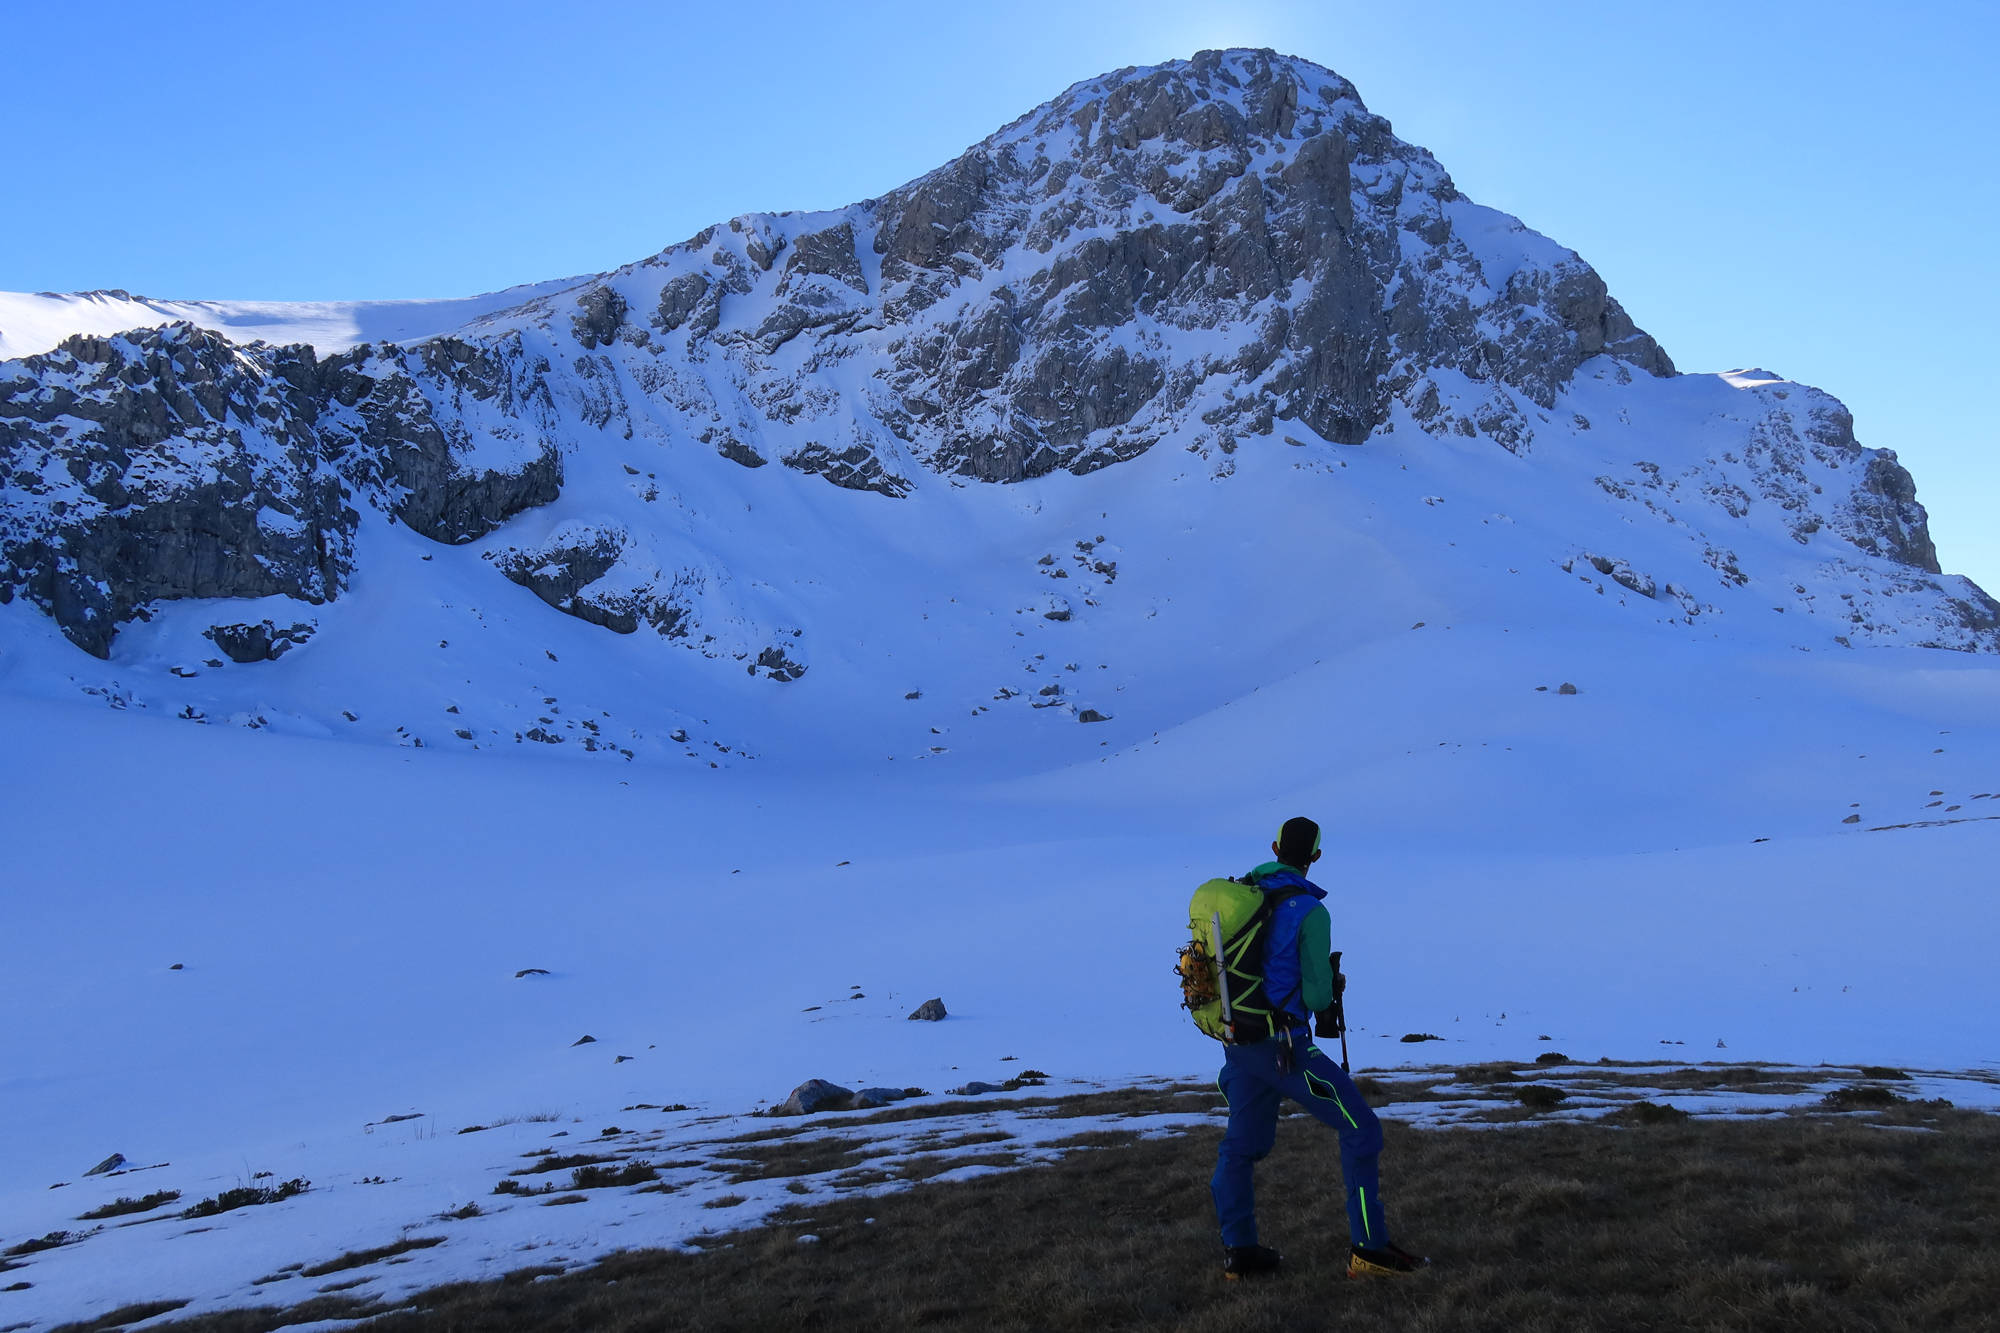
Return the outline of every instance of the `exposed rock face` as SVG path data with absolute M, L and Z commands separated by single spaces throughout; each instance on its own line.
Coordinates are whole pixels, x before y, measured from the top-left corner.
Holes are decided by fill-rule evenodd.
M 560 492 L 562 470 L 548 385 L 549 362 L 529 356 L 518 333 L 476 344 L 445 336 L 407 348 L 385 347 L 378 353 L 366 346 L 325 362 L 321 430 L 346 461 L 350 476 L 379 482 L 385 506 L 418 533 L 447 544 L 461 544 L 485 535 L 518 511 L 552 502 Z
M 518 336 L 480 347 L 446 338 L 377 355 L 366 347 L 322 361 L 307 347 L 237 347 L 213 332 L 178 323 L 109 338 L 72 337 L 52 352 L 0 367 L 0 602 L 22 593 L 49 613 L 73 642 L 98 657 L 107 656 L 118 627 L 157 599 L 286 596 L 315 605 L 338 595 L 351 571 L 357 494 L 365 494 L 427 537 L 453 543 L 473 540 L 523 508 L 549 502 L 560 490 L 560 459 L 553 441 L 526 429 L 548 398 L 540 367 L 526 363 Z M 506 421 L 475 439 L 488 412 Z
M 118 627 L 156 598 L 288 596 L 314 604 L 335 596 L 349 570 L 356 515 L 313 430 L 319 370 L 310 348 L 238 349 L 216 334 L 181 325 L 111 338 L 72 337 L 52 352 L 0 367 L 0 601 L 21 593 L 50 614 L 74 644 L 99 657 L 106 656 Z

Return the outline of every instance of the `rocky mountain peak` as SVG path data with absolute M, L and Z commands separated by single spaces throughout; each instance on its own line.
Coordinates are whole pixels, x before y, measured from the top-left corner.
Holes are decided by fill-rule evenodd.
M 178 600 L 281 597 L 312 606 L 342 597 L 354 576 L 357 534 L 377 515 L 442 546 L 477 545 L 482 573 L 517 583 L 557 610 L 617 635 L 650 634 L 785 685 L 806 672 L 800 598 L 768 592 L 791 574 L 746 581 L 712 552 L 723 531 L 654 508 L 694 485 L 767 496 L 824 483 L 884 505 L 928 490 L 1094 473 L 1164 448 L 1224 482 L 1245 448 L 1478 448 L 1550 475 L 1578 467 L 1583 433 L 1695 413 L 1708 422 L 1660 455 L 1592 465 L 1604 500 L 1697 534 L 1695 564 L 1736 588 L 1752 579 L 1713 522 L 1768 530 L 1858 580 L 1876 559 L 1898 570 L 1881 594 L 1932 598 L 1925 642 L 1993 647 L 2000 611 L 1976 589 L 1906 580 L 1938 571 L 1922 508 L 1893 453 L 1863 449 L 1838 401 L 1759 370 L 1677 380 L 1674 365 L 1576 253 L 1463 195 L 1428 151 L 1402 141 L 1337 73 L 1271 51 L 1224 50 L 1080 82 L 914 182 L 840 210 L 739 216 L 617 271 L 490 301 L 448 333 L 333 350 L 242 343 L 187 324 L 68 343 L 0 367 L 0 601 L 24 595 L 91 654 L 107 656 L 120 627 Z M 1688 584 L 1598 548 L 1551 552 L 1551 564 L 1619 570 L 1628 589 L 1670 589 L 1688 617 L 1713 609 Z M 1042 614 L 1062 624 L 1076 608 L 1057 597 Z

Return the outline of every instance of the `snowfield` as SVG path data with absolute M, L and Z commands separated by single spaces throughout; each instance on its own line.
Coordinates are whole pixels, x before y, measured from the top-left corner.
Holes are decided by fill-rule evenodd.
M 305 343 L 324 356 L 366 342 L 416 340 L 455 330 L 473 320 L 505 311 L 574 286 L 585 279 L 570 278 L 526 284 L 467 298 L 330 302 L 159 300 L 112 289 L 79 293 L 0 293 L 0 362 L 47 352 L 73 333 L 105 336 L 182 321 L 222 333 L 239 342 Z
M 627 1156 L 665 1162 L 757 1126 L 740 1120 L 810 1077 L 934 1092 L 1036 1068 L 1060 1090 L 1212 1075 L 1217 1052 L 1180 1014 L 1169 967 L 1193 883 L 1252 865 L 1283 815 L 1304 810 L 1328 824 L 1327 885 L 1348 972 L 1357 1070 L 1564 1052 L 1577 1059 L 1893 1064 L 1959 1074 L 1921 1094 L 1994 1105 L 2000 1025 L 1981 998 L 1995 947 L 1988 866 L 2000 850 L 1994 668 L 1958 653 L 1889 649 L 1834 658 L 1683 644 L 1640 661 L 1615 641 L 1537 636 L 1441 625 L 1290 671 L 1159 736 L 1002 781 L 940 760 L 815 773 L 801 760 L 713 769 L 347 744 L 16 698 L 4 712 L 8 962 L 0 986 L 12 1023 L 0 1051 L 9 1132 L 0 1143 L 0 1241 L 89 1231 L 77 1214 L 117 1198 L 179 1189 L 163 1219 L 28 1256 L 1 1311 L 33 1328 L 147 1299 L 194 1299 L 189 1311 L 286 1299 L 255 1279 L 412 1236 L 448 1236 L 368 1284 L 379 1294 L 691 1237 L 793 1200 L 777 1183 L 677 1189 L 596 1191 L 574 1208 L 490 1195 L 526 1153 L 623 1128 Z M 184 1223 L 170 1214 L 219 1191 L 296 1179 L 313 1188 L 287 1201 Z M 1548 654 L 1566 662 L 1579 695 L 1533 689 Z M 80 1174 L 112 1151 L 143 1171 L 87 1181 Z M 904 1018 L 934 994 L 952 1011 L 941 1024 Z M 487 1215 L 444 1223 L 437 1216 L 476 1201 Z

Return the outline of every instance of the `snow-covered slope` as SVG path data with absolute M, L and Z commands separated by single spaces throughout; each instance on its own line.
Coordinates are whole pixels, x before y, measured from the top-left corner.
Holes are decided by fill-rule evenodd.
M 183 322 L 219 333 L 238 343 L 307 344 L 322 354 L 338 353 L 364 342 L 416 340 L 456 330 L 469 322 L 575 286 L 587 278 L 566 278 L 517 286 L 497 292 L 456 299 L 308 302 L 159 300 L 112 289 L 75 293 L 0 293 L 0 361 L 46 353 L 74 334 L 107 335 Z

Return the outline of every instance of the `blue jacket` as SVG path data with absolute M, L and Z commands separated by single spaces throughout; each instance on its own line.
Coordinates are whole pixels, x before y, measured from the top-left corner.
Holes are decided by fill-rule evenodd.
M 1289 1017 L 1293 1028 L 1310 1026 L 1311 1017 L 1305 1003 L 1300 944 L 1300 933 L 1310 915 L 1326 910 L 1320 905 L 1327 893 L 1290 867 L 1269 863 L 1252 871 L 1247 878 L 1268 895 L 1294 893 L 1276 905 L 1271 916 L 1265 963 L 1265 993 L 1274 1010 L 1281 1010 Z

